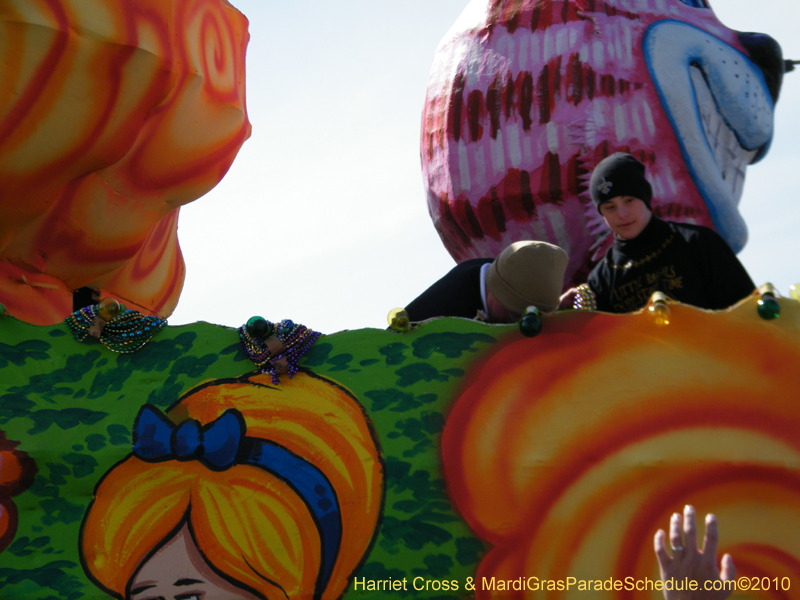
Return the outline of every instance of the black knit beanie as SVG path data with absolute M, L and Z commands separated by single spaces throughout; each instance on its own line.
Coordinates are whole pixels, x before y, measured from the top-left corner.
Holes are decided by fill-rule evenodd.
M 642 200 L 651 210 L 652 189 L 650 184 L 645 177 L 645 166 L 630 154 L 624 153 L 615 153 L 602 160 L 597 166 L 591 176 L 590 187 L 592 200 L 599 212 L 600 204 L 619 196 L 631 196 Z

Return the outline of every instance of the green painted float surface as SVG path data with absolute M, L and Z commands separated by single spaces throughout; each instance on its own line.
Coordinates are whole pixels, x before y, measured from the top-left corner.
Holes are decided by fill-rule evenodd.
M 146 346 L 134 354 L 116 354 L 92 339 L 79 344 L 64 326 L 36 327 L 3 315 L 0 319 L 0 430 L 36 461 L 38 473 L 32 487 L 12 499 L 19 510 L 19 528 L 11 545 L 0 556 L 0 598 L 20 600 L 75 600 L 107 597 L 86 578 L 79 558 L 78 543 L 82 519 L 101 475 L 131 452 L 131 425 L 141 405 L 147 402 L 166 409 L 193 387 L 211 380 L 235 377 L 254 371 L 241 350 L 236 329 L 203 323 L 165 328 Z M 492 326 L 461 319 L 438 319 L 407 333 L 367 329 L 322 336 L 299 365 L 348 388 L 363 404 L 379 436 L 385 463 L 385 503 L 378 534 L 357 576 L 368 580 L 408 578 L 407 591 L 390 592 L 401 597 L 441 599 L 464 597 L 463 582 L 473 573 L 484 548 L 454 511 L 446 495 L 439 463 L 439 440 L 449 404 L 468 369 L 483 350 L 517 328 L 510 326 Z M 412 590 L 412 578 L 459 580 L 460 592 Z M 376 592 L 353 591 L 351 586 L 344 598 L 371 596 Z

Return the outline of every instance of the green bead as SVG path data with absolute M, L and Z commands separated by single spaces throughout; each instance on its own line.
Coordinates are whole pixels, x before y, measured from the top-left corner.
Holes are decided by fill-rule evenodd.
M 762 319 L 769 320 L 777 318 L 780 314 L 780 303 L 770 294 L 764 294 L 758 302 L 757 312 Z
M 542 328 L 542 322 L 537 310 L 537 312 L 530 312 L 523 317 L 519 326 L 522 334 L 527 337 L 534 337 L 540 333 Z
M 270 336 L 273 330 L 270 324 L 262 317 L 258 316 L 254 316 L 247 321 L 245 328 L 248 334 L 253 337 L 265 338 Z

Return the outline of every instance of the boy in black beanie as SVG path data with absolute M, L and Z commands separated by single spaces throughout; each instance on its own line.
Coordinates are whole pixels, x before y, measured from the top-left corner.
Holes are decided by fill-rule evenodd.
M 659 291 L 680 302 L 706 309 L 720 310 L 729 307 L 754 291 L 755 285 L 731 249 L 717 233 L 707 227 L 662 221 L 651 212 L 652 188 L 645 177 L 645 166 L 630 154 L 616 153 L 601 161 L 592 174 L 590 188 L 593 202 L 615 236 L 614 244 L 590 274 L 587 283 L 563 294 L 561 306 L 566 307 L 574 301 L 577 307 L 588 307 L 607 312 L 622 313 L 635 311 L 643 307 L 654 292 Z

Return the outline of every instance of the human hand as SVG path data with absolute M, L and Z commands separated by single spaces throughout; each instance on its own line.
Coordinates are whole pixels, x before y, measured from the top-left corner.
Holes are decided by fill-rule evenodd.
M 575 299 L 578 293 L 576 288 L 571 288 L 560 296 L 560 300 L 558 310 L 568 310 L 574 308 Z
M 706 516 L 706 526 L 702 551 L 697 548 L 697 533 L 695 509 L 687 504 L 683 516 L 676 512 L 671 517 L 669 538 L 672 551 L 672 558 L 668 553 L 666 547 L 666 533 L 662 529 L 655 534 L 654 544 L 656 556 L 659 564 L 662 582 L 673 579 L 678 587 L 686 587 L 683 583 L 686 579 L 697 582 L 697 590 L 664 590 L 665 600 L 723 600 L 731 594 L 731 589 L 713 590 L 706 590 L 704 586 L 707 581 L 729 581 L 735 578 L 736 570 L 731 556 L 726 553 L 721 559 L 721 570 L 717 568 L 716 559 L 718 540 L 718 529 L 716 517 L 711 513 Z

